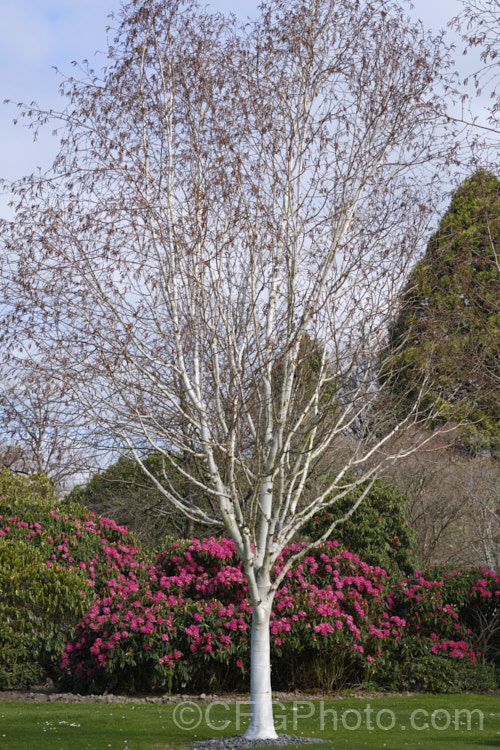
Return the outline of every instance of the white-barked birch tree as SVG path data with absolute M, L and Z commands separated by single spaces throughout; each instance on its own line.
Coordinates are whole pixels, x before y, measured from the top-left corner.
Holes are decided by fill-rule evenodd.
M 208 13 L 189 0 L 134 0 L 123 7 L 102 75 L 87 69 L 61 84 L 67 107 L 61 112 L 22 110 L 36 124 L 54 120 L 62 138 L 59 154 L 49 174 L 29 178 L 15 186 L 16 219 L 2 228 L 8 259 L 9 356 L 33 351 L 39 367 L 64 383 L 92 419 L 140 462 L 146 451 L 160 453 L 169 469 L 158 489 L 187 517 L 213 525 L 233 540 L 248 578 L 253 614 L 251 641 L 251 722 L 246 734 L 252 739 L 276 737 L 272 714 L 269 625 L 274 593 L 299 554 L 290 557 L 278 576 L 272 570 L 278 555 L 312 516 L 360 483 L 367 483 L 419 441 L 425 419 L 418 400 L 404 421 L 396 424 L 384 417 L 382 387 L 377 378 L 389 320 L 414 256 L 424 247 L 452 157 L 453 139 L 440 117 L 449 87 L 447 51 L 440 37 L 433 38 L 389 0 L 272 0 L 261 5 L 259 20 L 240 27 L 234 19 Z M 200 508 L 167 481 L 173 468 L 212 500 Z M 315 482 L 312 497 L 308 479 L 327 461 L 329 483 Z M 411 438 L 400 443 L 393 437 L 408 426 Z M 204 471 L 190 472 L 193 460 Z

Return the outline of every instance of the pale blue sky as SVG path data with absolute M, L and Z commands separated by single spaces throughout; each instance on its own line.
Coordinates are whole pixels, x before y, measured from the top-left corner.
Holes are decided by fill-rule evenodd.
M 121 0 L 0 0 L 0 101 L 7 99 L 28 102 L 35 100 L 43 108 L 58 107 L 58 77 L 52 68 L 57 65 L 63 72 L 72 73 L 71 61 L 86 58 L 98 67 L 104 56 L 95 56 L 96 50 L 104 51 L 106 47 L 105 27 L 109 23 L 108 14 L 119 9 Z M 47 131 L 35 145 L 29 130 L 12 124 L 15 108 L 3 104 L 0 108 L 0 177 L 15 179 L 39 166 L 46 167 L 54 153 L 55 141 Z M 461 8 L 460 0 L 415 0 L 413 14 L 434 30 L 441 29 Z M 258 0 L 214 0 L 206 5 L 225 12 L 232 10 L 242 17 L 255 15 Z M 462 46 L 459 40 L 456 58 L 464 72 L 471 72 L 474 68 L 473 58 L 461 56 Z M 4 203 L 0 201 L 0 212 L 4 214 Z

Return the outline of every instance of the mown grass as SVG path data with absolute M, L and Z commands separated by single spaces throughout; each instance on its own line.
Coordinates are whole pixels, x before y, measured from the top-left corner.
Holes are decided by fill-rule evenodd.
M 338 700 L 279 703 L 275 705 L 275 718 L 279 732 L 301 735 L 326 740 L 327 744 L 308 745 L 309 750 L 327 750 L 335 748 L 394 750 L 417 748 L 440 750 L 467 748 L 487 750 L 500 746 L 500 698 L 496 696 L 456 695 L 418 695 L 403 697 L 371 698 L 349 698 Z M 195 702 L 174 706 L 142 704 L 124 704 L 0 703 L 0 750 L 150 750 L 168 750 L 187 746 L 195 740 L 243 732 L 247 726 L 248 704 L 228 703 L 202 706 Z

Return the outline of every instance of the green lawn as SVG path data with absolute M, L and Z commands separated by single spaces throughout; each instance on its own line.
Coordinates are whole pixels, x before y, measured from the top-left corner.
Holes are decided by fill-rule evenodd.
M 329 744 L 307 745 L 310 749 L 346 748 L 375 750 L 413 748 L 440 750 L 467 748 L 486 750 L 500 747 L 500 698 L 495 696 L 461 695 L 449 695 L 376 698 L 349 698 L 338 700 L 279 703 L 275 705 L 275 718 L 279 732 L 302 735 L 327 740 Z M 0 706 L 0 750 L 156 750 L 178 748 L 199 739 L 243 732 L 247 724 L 248 704 L 232 704 L 204 706 L 194 702 L 175 706 L 123 704 L 112 705 L 2 702 Z

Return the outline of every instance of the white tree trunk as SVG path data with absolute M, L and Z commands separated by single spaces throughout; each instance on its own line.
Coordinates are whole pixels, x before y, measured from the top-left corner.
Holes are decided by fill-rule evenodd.
M 270 640 L 269 626 L 272 603 L 272 596 L 264 603 L 254 604 L 253 608 L 251 638 L 251 718 L 249 726 L 244 736 L 249 739 L 273 739 L 277 737 L 274 726 L 271 685 Z

